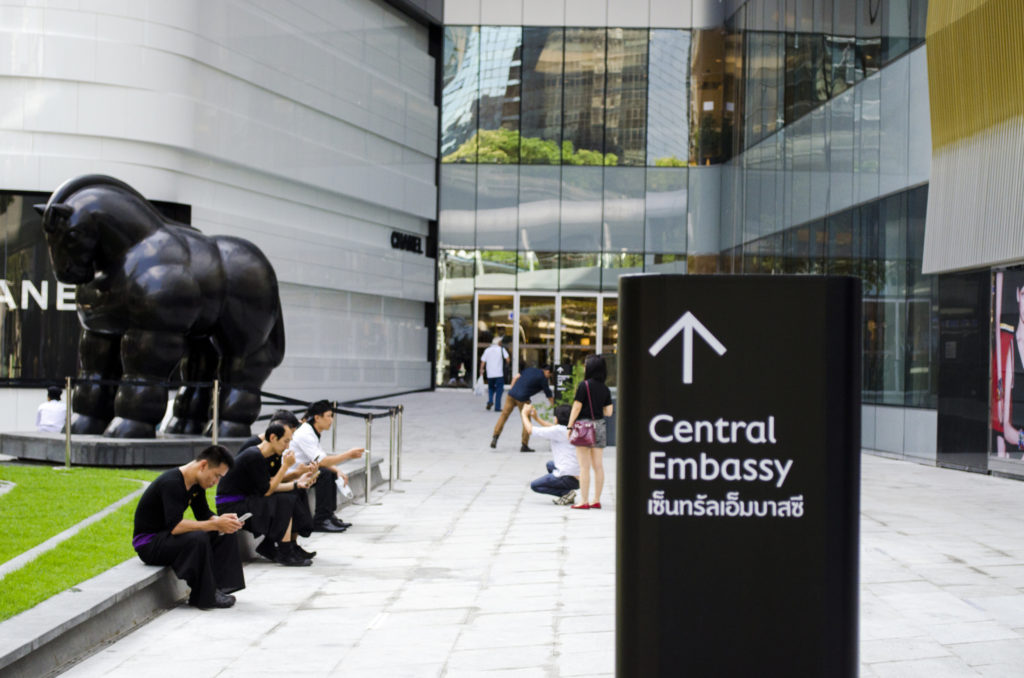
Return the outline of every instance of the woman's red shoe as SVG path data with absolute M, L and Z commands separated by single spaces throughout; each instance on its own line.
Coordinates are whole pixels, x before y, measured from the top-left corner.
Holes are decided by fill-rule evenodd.
M 600 502 L 595 502 L 597 503 L 590 504 L 589 507 L 591 509 L 601 509 L 602 507 Z
M 582 504 L 578 505 L 571 505 L 570 508 L 575 509 L 587 509 L 591 508 L 591 506 L 587 504 Z

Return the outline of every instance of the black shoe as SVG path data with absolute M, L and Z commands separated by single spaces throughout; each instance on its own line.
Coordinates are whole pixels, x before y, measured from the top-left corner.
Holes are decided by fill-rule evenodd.
M 352 526 L 352 523 L 344 521 L 336 516 L 332 516 L 328 519 L 335 525 L 346 529 Z
M 312 560 L 301 555 L 295 550 L 294 545 L 290 542 L 283 542 L 278 551 L 278 556 L 274 561 L 281 565 L 291 567 L 304 567 L 312 565 Z
M 194 604 L 195 607 L 205 610 L 221 608 L 230 608 L 235 604 L 236 598 L 232 595 L 224 593 L 218 589 L 215 592 L 215 597 L 212 605 L 204 605 Z
M 498 440 L 498 436 L 493 436 L 491 442 L 490 441 L 490 446 L 492 449 L 495 448 Z
M 490 410 L 492 407 L 492 403 L 490 402 L 488 402 L 485 407 L 486 410 Z
M 314 531 L 323 532 L 332 532 L 337 533 L 344 532 L 347 528 L 340 527 L 334 523 L 329 519 L 325 519 L 316 523 L 313 528 Z
M 274 561 L 277 554 L 277 547 L 272 541 L 265 537 L 255 548 L 256 553 L 270 561 Z
M 317 555 L 317 551 L 307 551 L 296 542 L 293 542 L 295 552 L 304 558 L 311 559 Z
M 535 452 L 535 450 L 531 448 L 530 448 L 525 444 L 524 443 L 521 447 L 520 452 L 525 453 L 531 452 Z

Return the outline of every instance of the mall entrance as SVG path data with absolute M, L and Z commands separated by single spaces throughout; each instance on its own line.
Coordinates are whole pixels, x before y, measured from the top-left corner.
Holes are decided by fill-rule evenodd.
M 448 349 L 444 353 L 449 368 L 439 370 L 439 374 L 454 374 L 452 360 L 461 359 L 459 370 L 469 379 L 459 379 L 460 385 L 473 384 L 478 376 L 481 353 L 491 344 L 494 337 L 500 337 L 511 358 L 511 364 L 506 371 L 506 384 L 523 368 L 548 364 L 564 366 L 571 374 L 571 366 L 583 363 L 588 355 L 603 354 L 608 364 L 608 386 L 615 386 L 617 341 L 618 333 L 617 296 L 582 292 L 547 293 L 480 290 L 457 306 L 464 313 L 472 309 L 472 354 L 475 358 L 471 365 L 465 365 L 464 357 L 456 356 Z M 456 385 L 455 381 L 447 380 L 437 385 Z M 450 314 L 445 325 L 455 325 Z

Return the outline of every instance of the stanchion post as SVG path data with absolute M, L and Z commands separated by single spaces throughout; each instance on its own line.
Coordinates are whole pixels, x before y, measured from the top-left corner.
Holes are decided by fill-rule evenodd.
M 373 415 L 367 413 L 366 420 L 366 440 L 364 456 L 365 458 L 365 503 L 370 505 L 371 477 L 371 464 L 370 455 Z
M 66 413 L 65 414 L 65 468 L 70 470 L 71 450 L 71 420 L 72 408 L 71 377 L 67 376 L 65 382 Z
M 396 477 L 399 481 L 403 481 L 401 470 L 401 462 L 403 447 L 403 435 L 404 425 L 403 421 L 404 417 L 404 405 L 400 404 L 398 407 L 397 434 L 397 447 L 396 470 Z
M 389 408 L 389 455 L 388 482 L 389 492 L 393 491 L 395 455 L 395 424 L 396 408 Z
M 332 434 L 331 449 L 332 453 L 336 451 L 336 446 L 337 424 L 338 424 L 336 416 L 335 421 L 331 428 Z M 337 409 L 337 401 L 332 402 L 332 412 L 336 413 Z
M 219 414 L 219 380 L 215 379 L 213 382 L 212 395 L 212 434 L 211 441 L 212 445 L 218 445 Z

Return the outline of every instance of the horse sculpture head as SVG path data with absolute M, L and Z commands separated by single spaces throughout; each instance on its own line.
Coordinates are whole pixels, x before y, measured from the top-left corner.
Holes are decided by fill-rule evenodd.
M 59 187 L 51 196 L 48 203 L 33 205 L 42 218 L 42 225 L 55 275 L 60 282 L 68 284 L 83 284 L 94 280 L 100 236 L 97 217 L 98 213 L 110 208 L 112 204 L 99 205 L 103 200 L 97 200 L 97 189 L 112 192 L 114 201 L 119 200 L 126 192 L 143 200 L 136 191 L 119 180 L 103 175 L 87 175 L 69 180 Z
M 46 238 L 55 275 L 60 282 L 68 284 L 83 284 L 93 280 L 95 273 L 95 254 L 98 243 L 98 230 L 93 219 L 79 213 L 70 205 L 65 203 L 54 203 L 46 205 L 34 205 L 35 209 L 42 215 L 44 233 Z

